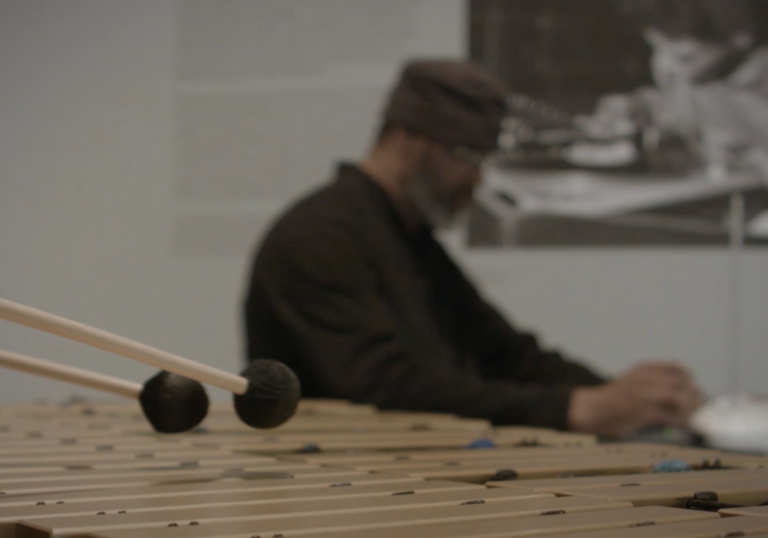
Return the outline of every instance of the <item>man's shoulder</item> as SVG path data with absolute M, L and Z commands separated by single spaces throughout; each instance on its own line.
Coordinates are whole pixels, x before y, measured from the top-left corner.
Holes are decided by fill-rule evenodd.
M 259 247 L 257 256 L 262 261 L 318 255 L 325 251 L 338 251 L 342 249 L 359 249 L 361 244 L 360 237 L 360 228 L 365 226 L 361 221 L 361 201 L 354 190 L 337 178 L 332 181 L 310 192 L 287 208 L 273 223 L 263 238 Z
M 337 181 L 335 180 L 308 193 L 284 210 L 273 224 L 267 235 L 267 238 L 297 237 L 309 237 L 322 233 L 330 228 L 343 227 L 345 223 L 351 221 L 354 217 L 344 196 L 343 190 Z

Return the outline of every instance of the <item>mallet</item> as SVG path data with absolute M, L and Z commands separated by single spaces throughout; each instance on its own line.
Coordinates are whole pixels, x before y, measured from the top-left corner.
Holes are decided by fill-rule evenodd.
M 204 383 L 210 384 L 234 393 L 234 405 L 239 418 L 250 426 L 257 428 L 274 428 L 287 421 L 295 412 L 301 395 L 299 380 L 288 367 L 277 361 L 263 359 L 252 361 L 240 376 L 229 373 L 74 321 L 0 298 L 0 318 L 46 332 L 54 334 L 170 372 Z
M 73 384 L 94 389 L 139 401 L 145 416 L 155 430 L 161 433 L 180 433 L 191 429 L 200 424 L 207 414 L 209 402 L 206 392 L 200 383 L 172 373 L 160 372 L 142 385 L 118 378 L 7 351 L 0 349 L 0 366 Z

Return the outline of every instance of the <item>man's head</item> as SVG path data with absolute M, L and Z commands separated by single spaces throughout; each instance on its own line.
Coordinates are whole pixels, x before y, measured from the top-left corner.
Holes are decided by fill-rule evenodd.
M 458 60 L 421 60 L 407 63 L 389 96 L 383 115 L 383 126 L 375 148 L 364 166 L 396 199 L 400 207 L 423 225 L 434 227 L 448 225 L 457 212 L 468 206 L 474 189 L 480 183 L 480 167 L 483 156 L 495 149 L 505 108 L 506 88 L 500 80 L 475 64 Z

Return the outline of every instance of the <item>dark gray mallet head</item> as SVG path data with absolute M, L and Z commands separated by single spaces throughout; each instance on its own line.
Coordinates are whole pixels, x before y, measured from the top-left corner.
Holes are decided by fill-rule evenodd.
M 199 425 L 207 415 L 209 404 L 209 400 L 205 390 L 201 383 L 173 373 L 162 371 L 145 383 L 139 397 L 140 404 L 147 419 L 155 430 L 161 433 L 181 433 L 192 429 Z
M 248 390 L 242 395 L 234 394 L 234 407 L 241 420 L 251 427 L 265 429 L 279 426 L 288 420 L 294 415 L 301 397 L 301 390 L 299 380 L 293 371 L 284 364 L 278 361 L 266 359 L 259 359 L 253 361 L 239 374 L 248 380 Z

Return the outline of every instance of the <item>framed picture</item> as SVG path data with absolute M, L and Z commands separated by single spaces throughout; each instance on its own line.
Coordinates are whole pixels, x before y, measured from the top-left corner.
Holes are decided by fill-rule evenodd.
M 768 245 L 768 34 L 763 21 L 768 21 L 768 0 L 470 0 L 470 57 L 501 75 L 509 83 L 508 109 L 499 142 L 500 150 L 487 164 L 484 183 L 470 214 L 468 240 L 470 246 L 667 245 Z

